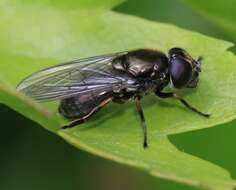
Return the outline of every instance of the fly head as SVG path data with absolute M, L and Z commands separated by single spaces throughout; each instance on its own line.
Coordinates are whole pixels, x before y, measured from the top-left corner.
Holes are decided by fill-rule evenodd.
M 170 75 L 170 79 L 172 83 L 175 88 L 181 88 L 185 87 L 190 88 L 196 88 L 199 80 L 199 72 L 201 72 L 201 58 L 197 59 L 199 60 L 194 60 L 184 49 L 178 48 L 173 48 L 169 50 L 169 59 L 170 69 L 169 67 Z

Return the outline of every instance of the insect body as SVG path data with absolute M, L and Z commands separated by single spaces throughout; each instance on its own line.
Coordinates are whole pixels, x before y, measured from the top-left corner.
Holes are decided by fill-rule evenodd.
M 163 92 L 163 89 L 170 84 L 176 88 L 195 88 L 198 83 L 199 73 L 201 70 L 201 58 L 194 60 L 184 49 L 178 48 L 173 48 L 169 50 L 168 56 L 159 51 L 146 49 L 140 49 L 132 51 L 118 53 L 77 60 L 45 69 L 35 73 L 25 79 L 18 85 L 17 89 L 29 96 L 39 101 L 45 101 L 60 100 L 59 112 L 65 117 L 73 121 L 62 129 L 70 128 L 82 123 L 88 118 L 97 112 L 107 104 L 112 101 L 118 103 L 124 103 L 132 99 L 136 101 L 136 106 L 141 119 L 141 123 L 144 131 L 144 147 L 147 147 L 147 128 L 145 122 L 144 116 L 140 101 L 143 96 L 153 92 L 158 96 L 162 98 L 173 98 L 178 100 L 187 108 L 205 117 L 209 117 L 209 114 L 203 113 L 197 110 L 176 94 L 172 92 Z

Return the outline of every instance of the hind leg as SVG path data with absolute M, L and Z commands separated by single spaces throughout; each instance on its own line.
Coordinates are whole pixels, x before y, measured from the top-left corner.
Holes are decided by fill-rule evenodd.
M 95 107 L 86 115 L 73 121 L 67 125 L 63 126 L 61 129 L 73 128 L 74 127 L 85 122 L 86 118 L 87 119 L 97 112 L 106 105 L 112 100 L 112 97 L 109 97 L 103 101 L 97 106 Z

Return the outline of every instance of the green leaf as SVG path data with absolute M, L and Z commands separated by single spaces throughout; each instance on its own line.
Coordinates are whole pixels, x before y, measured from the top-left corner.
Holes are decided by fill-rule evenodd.
M 211 1 L 197 0 L 180 0 L 187 4 L 191 6 L 191 7 L 210 21 L 221 28 L 233 41 L 236 41 L 236 27 L 235 23 L 236 13 L 235 9 L 236 5 L 236 1 L 232 0 L 226 0 L 228 1 L 220 0 Z
M 27 0 L 12 0 L 10 1 L 6 0 L 2 0 L 0 3 L 1 6 L 6 8 L 10 7 L 13 8 L 13 7 L 22 5 L 22 4 L 30 6 L 38 6 L 46 8 L 54 7 L 54 8 L 63 9 L 73 10 L 86 8 L 87 9 L 109 9 L 118 5 L 122 3 L 125 0 L 101 0 L 97 1 L 93 0 L 66 0 L 68 1 L 60 0 L 33 0 L 35 1 Z
M 152 175 L 177 181 L 200 187 L 215 189 L 231 189 L 236 186 L 236 182 L 230 178 L 229 173 L 224 169 L 205 161 L 180 151 L 169 142 L 167 135 L 210 127 L 232 120 L 236 117 L 236 89 L 231 87 L 236 86 L 236 67 L 235 63 L 236 57 L 231 53 L 226 51 L 232 44 L 178 28 L 171 25 L 157 23 L 103 9 L 89 9 L 85 6 L 77 6 L 83 1 L 74 2 L 74 7 L 68 7 L 62 9 L 63 5 L 62 1 L 41 1 L 30 2 L 26 1 L 2 1 L 0 11 L 0 61 L 0 101 L 40 124 L 47 129 L 59 135 L 70 143 L 87 151 L 115 161 L 144 169 Z M 150 148 L 145 151 L 142 147 L 142 131 L 136 111 L 132 102 L 124 105 L 111 104 L 102 110 L 94 117 L 85 124 L 71 130 L 59 130 L 61 126 L 67 122 L 57 113 L 58 102 L 39 104 L 21 94 L 17 93 L 14 88 L 23 78 L 35 71 L 57 63 L 72 59 L 138 48 L 156 48 L 166 52 L 175 45 L 185 48 L 195 57 L 204 56 L 203 70 L 201 74 L 201 80 L 197 89 L 183 90 L 178 93 L 201 110 L 212 113 L 211 119 L 204 119 L 195 114 L 188 111 L 181 105 L 173 100 L 161 100 L 153 96 L 144 97 L 143 104 L 148 127 Z

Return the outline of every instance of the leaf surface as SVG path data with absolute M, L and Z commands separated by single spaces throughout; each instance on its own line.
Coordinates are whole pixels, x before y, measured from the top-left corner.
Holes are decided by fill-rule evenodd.
M 236 41 L 236 27 L 235 23 L 236 13 L 235 9 L 236 5 L 236 1 L 232 0 L 226 0 L 228 1 L 220 0 L 211 1 L 197 0 L 180 0 L 183 2 L 187 4 L 210 21 L 216 25 L 221 28 L 221 29 L 228 37 L 234 41 Z

